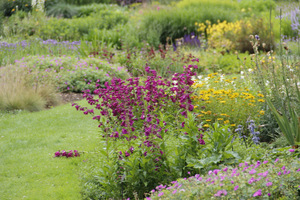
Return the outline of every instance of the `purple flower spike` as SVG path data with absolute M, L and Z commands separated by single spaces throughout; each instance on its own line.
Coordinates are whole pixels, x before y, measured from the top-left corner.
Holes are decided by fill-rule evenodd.
M 185 122 L 182 122 L 181 125 L 183 127 L 185 127 Z

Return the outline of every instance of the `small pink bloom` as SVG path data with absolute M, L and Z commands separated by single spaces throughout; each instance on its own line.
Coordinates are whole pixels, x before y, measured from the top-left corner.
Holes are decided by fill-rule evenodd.
M 260 196 L 262 195 L 261 190 L 260 188 L 259 190 L 254 193 L 253 196 L 253 197 Z
M 290 152 L 294 152 L 296 150 L 294 149 L 289 149 Z
M 282 175 L 282 172 L 280 170 L 278 173 L 278 176 Z
M 239 187 L 239 185 L 237 185 L 234 187 L 234 191 L 236 191 Z
M 158 194 L 158 198 L 159 197 L 165 194 L 162 192 Z
M 267 181 L 266 186 L 272 186 L 272 182 L 268 182 Z

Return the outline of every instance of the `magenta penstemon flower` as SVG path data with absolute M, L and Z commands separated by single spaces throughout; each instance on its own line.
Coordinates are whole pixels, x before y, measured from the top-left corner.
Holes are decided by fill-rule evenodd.
M 295 152 L 295 149 L 289 149 L 289 152 Z
M 60 151 L 56 151 L 58 152 L 55 152 L 55 156 L 53 157 L 59 157 L 61 155 Z
M 59 156 L 64 157 L 68 157 L 66 158 L 73 157 L 79 157 L 80 155 L 78 151 L 76 150 L 72 151 L 71 149 L 68 153 L 64 150 L 63 149 L 61 153 L 60 151 L 55 152 L 55 156 L 53 157 L 61 157 Z
M 125 153 L 125 157 L 129 157 L 130 155 L 126 150 Z
M 185 122 L 182 122 L 181 125 L 183 127 L 185 127 Z

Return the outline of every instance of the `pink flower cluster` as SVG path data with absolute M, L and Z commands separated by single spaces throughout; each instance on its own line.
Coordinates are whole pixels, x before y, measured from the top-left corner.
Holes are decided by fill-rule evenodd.
M 69 150 L 69 152 L 67 152 L 64 150 L 60 151 L 60 150 L 56 152 L 55 153 L 54 157 L 62 157 L 64 156 L 68 158 L 71 157 L 79 157 L 80 155 L 78 151 L 76 150 L 72 151 L 74 150 Z

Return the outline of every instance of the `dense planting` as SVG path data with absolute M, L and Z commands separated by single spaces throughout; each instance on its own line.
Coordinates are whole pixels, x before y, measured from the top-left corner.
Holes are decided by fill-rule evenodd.
M 299 159 L 300 131 L 300 83 L 299 6 L 296 2 L 284 3 L 271 0 L 240 1 L 224 0 L 162 0 L 158 2 L 97 0 L 31 1 L 16 0 L 12 1 L 0 1 L 0 34 L 0 96 L 0 139 L 2 155 L 0 165 L 5 184 L 0 193 L 5 199 L 17 198 L 44 199 L 45 195 L 53 199 L 206 199 L 214 198 L 229 199 L 298 199 L 300 190 L 300 163 Z M 62 106 L 58 104 L 76 100 L 81 95 L 85 100 Z M 66 151 L 62 149 L 79 149 Z

